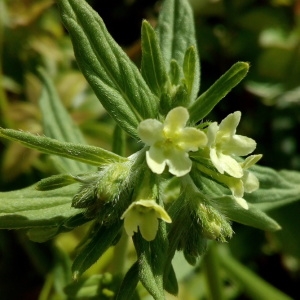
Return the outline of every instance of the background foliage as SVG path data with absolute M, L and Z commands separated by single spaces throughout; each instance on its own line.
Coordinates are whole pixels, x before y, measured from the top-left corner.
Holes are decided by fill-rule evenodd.
M 242 110 L 243 118 L 238 132 L 256 139 L 258 145 L 257 153 L 264 153 L 261 164 L 277 169 L 290 169 L 300 171 L 299 131 L 300 117 L 300 83 L 299 79 L 300 43 L 300 2 L 290 0 L 246 1 L 233 0 L 214 1 L 204 0 L 191 0 L 195 13 L 196 28 L 201 62 L 201 92 L 205 90 L 236 61 L 249 61 L 251 65 L 249 74 L 244 81 L 227 96 L 214 110 L 211 119 L 220 120 L 235 110 Z M 90 144 L 100 146 L 110 150 L 113 122 L 102 108 L 76 65 L 70 40 L 61 23 L 55 4 L 50 0 L 1 0 L 0 5 L 0 126 L 42 134 L 41 113 L 37 104 L 41 87 L 35 71 L 42 64 L 52 76 L 61 99 Z M 69 257 L 74 256 L 74 249 L 87 228 L 81 228 L 74 232 L 61 235 L 53 241 L 42 244 L 31 243 L 21 231 L 16 232 L 0 231 L 0 292 L 2 299 L 37 299 L 41 292 L 40 299 L 63 299 L 62 287 L 70 280 Z M 284 227 L 281 232 L 272 234 L 234 224 L 236 234 L 227 246 L 238 259 L 272 284 L 295 299 L 299 282 L 299 265 L 300 239 L 298 234 L 300 205 L 296 203 L 270 213 Z M 90 2 L 103 18 L 109 30 L 118 43 L 122 45 L 133 61 L 140 65 L 140 30 L 142 18 L 146 18 L 155 26 L 160 4 L 156 1 L 95 0 Z M 1 159 L 0 190 L 7 191 L 27 186 L 56 172 L 53 162 L 42 154 L 1 139 L 0 150 Z M 178 258 L 177 267 L 181 284 L 181 299 L 204 299 L 205 283 L 200 268 L 191 269 Z M 114 271 L 109 263 L 114 249 L 110 250 L 88 274 L 96 276 L 98 272 Z M 228 287 L 228 299 L 247 299 L 232 277 L 225 277 Z M 129 139 L 128 155 L 137 147 Z

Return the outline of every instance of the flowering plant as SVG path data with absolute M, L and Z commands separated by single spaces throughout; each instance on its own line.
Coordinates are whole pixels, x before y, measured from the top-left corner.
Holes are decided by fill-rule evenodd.
M 142 54 L 141 71 L 135 66 L 108 33 L 102 20 L 84 0 L 57 0 L 62 19 L 70 35 L 79 67 L 104 107 L 116 123 L 113 151 L 87 145 L 80 132 L 75 128 L 60 102 L 49 76 L 43 69 L 39 69 L 39 76 L 44 86 L 40 102 L 44 117 L 46 137 L 9 129 L 0 129 L 0 137 L 16 141 L 50 155 L 57 155 L 56 165 L 67 172 L 41 180 L 34 187 L 1 194 L 0 209 L 0 224 L 2 228 L 18 229 L 26 228 L 31 239 L 40 242 L 89 222 L 90 228 L 72 265 L 73 278 L 77 279 L 101 257 L 109 247 L 116 245 L 121 238 L 123 230 L 131 237 L 136 251 L 137 259 L 128 270 L 117 292 L 117 299 L 128 299 L 134 292 L 139 281 L 155 299 L 165 299 L 165 291 L 174 294 L 178 294 L 178 285 L 172 261 L 176 251 L 182 251 L 186 260 L 194 266 L 208 247 L 210 241 L 226 242 L 233 236 L 232 221 L 265 230 L 274 231 L 280 229 L 279 224 L 265 213 L 263 203 L 273 203 L 271 178 L 278 176 L 275 170 L 254 166 L 261 158 L 260 154 L 248 155 L 256 149 L 255 140 L 235 133 L 241 118 L 241 112 L 237 111 L 227 116 L 219 123 L 206 120 L 207 116 L 221 99 L 244 78 L 248 71 L 249 63 L 237 62 L 206 91 L 199 96 L 200 69 L 191 8 L 186 0 L 165 0 L 156 30 L 145 20 L 142 25 Z M 137 152 L 125 157 L 124 134 L 135 139 L 141 146 Z M 294 193 L 288 201 L 298 201 L 298 193 Z

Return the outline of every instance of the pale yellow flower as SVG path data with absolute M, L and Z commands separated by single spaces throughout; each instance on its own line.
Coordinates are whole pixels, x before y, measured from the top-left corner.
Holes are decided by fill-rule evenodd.
M 224 172 L 236 178 L 241 178 L 244 174 L 242 166 L 235 160 L 235 157 L 249 155 L 256 147 L 256 142 L 252 139 L 245 136 L 237 135 L 236 133 L 236 129 L 240 121 L 241 116 L 241 112 L 237 111 L 228 115 L 219 125 L 215 122 L 211 123 L 208 127 L 207 132 L 207 136 L 208 140 L 207 147 L 209 148 L 210 158 L 213 164 L 220 174 L 224 174 Z
M 151 241 L 155 239 L 158 228 L 158 218 L 168 223 L 171 223 L 171 219 L 167 212 L 159 205 L 153 200 L 140 200 L 132 203 L 126 210 L 121 217 L 121 219 L 124 219 L 124 227 L 126 232 L 129 236 L 133 236 L 134 232 L 138 232 L 138 227 L 140 231 L 143 238 L 148 241 Z
M 169 112 L 163 124 L 155 119 L 147 119 L 141 122 L 138 127 L 138 134 L 142 141 L 150 147 L 146 154 L 146 160 L 149 167 L 154 173 L 161 174 L 168 164 L 170 174 L 180 177 L 190 172 L 192 166 L 192 162 L 189 157 L 188 152 L 191 151 L 197 151 L 199 147 L 206 146 L 207 140 L 205 133 L 193 127 L 185 127 L 189 118 L 189 114 L 187 109 L 183 107 L 176 107 Z
M 248 209 L 248 204 L 244 198 L 243 199 L 244 193 L 244 192 L 248 193 L 252 193 L 253 192 L 259 188 L 259 181 L 255 175 L 249 171 L 247 169 L 254 165 L 260 158 L 261 160 L 262 155 L 252 155 L 244 159 L 246 160 L 239 165 L 242 167 L 243 172 L 243 176 L 240 178 L 233 178 L 227 177 L 227 179 L 226 183 L 231 191 L 235 199 L 239 205 L 246 209 Z

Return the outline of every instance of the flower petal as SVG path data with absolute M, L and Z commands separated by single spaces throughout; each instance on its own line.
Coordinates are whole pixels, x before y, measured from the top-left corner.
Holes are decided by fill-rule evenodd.
M 242 207 L 247 210 L 249 209 L 249 207 L 247 201 L 245 199 L 237 197 L 235 197 L 236 202 Z
M 153 200 L 147 200 L 141 199 L 143 200 L 136 201 L 135 203 L 142 206 L 149 208 L 151 208 L 155 210 L 156 216 L 157 218 L 161 218 L 163 220 L 168 223 L 171 223 L 172 221 L 170 217 L 163 207 L 158 204 Z
M 169 153 L 167 161 L 167 165 L 169 166 L 169 172 L 174 175 L 178 177 L 184 176 L 185 175 L 190 172 L 192 166 L 192 162 L 189 158 L 188 154 L 184 151 L 183 151 L 176 149 L 172 149 L 172 152 Z
M 256 142 L 252 139 L 248 137 L 239 135 L 234 135 L 227 143 L 222 146 L 222 152 L 225 154 L 230 154 L 238 156 L 244 156 L 249 154 L 249 153 L 253 152 L 256 147 Z
M 121 218 L 122 219 L 124 219 L 124 227 L 126 232 L 128 236 L 133 236 L 134 232 L 137 232 L 138 230 L 139 219 L 134 209 L 133 211 L 132 208 L 133 208 L 132 203 L 124 213 Z
M 138 131 L 138 135 L 143 142 L 148 145 L 151 146 L 158 141 L 162 140 L 164 138 L 163 135 L 163 124 L 157 120 L 155 119 L 146 119 L 140 123 L 137 129 Z
M 252 155 L 247 157 L 244 161 L 244 162 L 241 163 L 241 165 L 244 170 L 249 168 L 256 163 L 262 158 L 262 154 L 257 154 L 259 155 Z
M 240 111 L 236 111 L 236 112 L 230 114 L 225 118 L 222 120 L 219 126 L 219 130 L 231 136 L 232 136 L 235 134 L 236 130 L 241 118 L 241 113 Z
M 227 184 L 232 193 L 233 196 L 239 198 L 243 197 L 244 195 L 244 185 L 242 180 L 235 178 L 231 177 L 229 178 L 228 179 Z
M 207 129 L 207 140 L 208 138 L 207 146 L 210 147 L 215 144 L 216 138 L 217 133 L 219 129 L 219 127 L 217 123 L 218 122 L 214 122 L 210 124 Z
M 146 159 L 148 166 L 151 170 L 153 173 L 160 174 L 164 171 L 166 164 L 166 159 L 164 154 L 161 148 L 153 146 L 151 146 L 149 150 L 146 153 Z
M 256 176 L 252 173 L 248 171 L 244 171 L 244 175 L 242 179 L 243 180 L 245 192 L 250 193 L 251 193 L 259 188 L 259 181 Z
M 217 152 L 215 148 L 211 148 L 210 151 L 210 158 L 213 164 L 218 171 L 219 173 L 224 174 L 224 170 L 222 166 L 222 163 L 221 163 L 219 158 L 217 154 Z
M 150 241 L 154 240 L 155 239 L 158 228 L 158 220 L 155 213 L 155 210 L 149 210 L 148 212 L 144 214 L 140 224 L 139 223 L 139 228 L 142 236 L 145 240 Z
M 228 174 L 236 178 L 241 178 L 243 175 L 243 170 L 241 166 L 235 159 L 228 155 L 225 155 L 221 153 L 217 153 L 217 155 L 219 159 L 219 167 L 220 167 Z
M 179 135 L 178 136 L 178 141 L 177 145 L 183 150 L 187 152 L 190 151 L 197 151 L 199 147 L 206 145 L 207 141 L 207 137 L 206 137 L 205 133 L 195 128 L 189 127 L 182 129 Z
M 179 130 L 185 127 L 186 124 L 189 118 L 189 114 L 187 109 L 183 107 L 177 107 L 173 109 L 167 114 L 164 124 L 164 130 L 166 133 L 170 133 L 168 132 L 174 133 Z

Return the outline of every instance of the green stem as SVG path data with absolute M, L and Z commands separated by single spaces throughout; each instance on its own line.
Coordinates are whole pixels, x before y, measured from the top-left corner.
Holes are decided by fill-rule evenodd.
M 262 299 L 283 300 L 291 300 L 291 298 L 282 292 L 271 285 L 256 274 L 240 263 L 225 251 L 222 251 L 219 256 L 219 261 L 222 267 L 226 270 L 227 274 L 231 276 L 236 282 L 242 286 L 246 294 L 252 299 L 258 300 Z
M 222 281 L 220 273 L 219 255 L 218 254 L 216 249 L 216 245 L 213 241 L 209 247 L 207 252 L 203 260 L 203 264 L 205 272 L 207 282 L 210 295 L 210 299 L 215 300 L 220 300 L 225 299 L 223 293 Z

